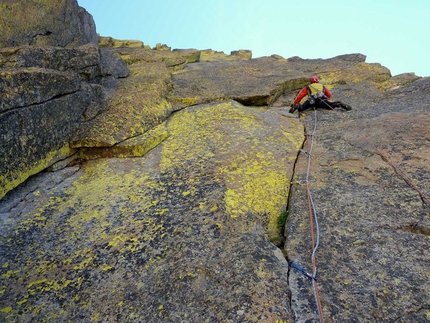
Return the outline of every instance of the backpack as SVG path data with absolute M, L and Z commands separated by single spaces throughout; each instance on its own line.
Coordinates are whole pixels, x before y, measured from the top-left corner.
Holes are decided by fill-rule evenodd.
M 324 87 L 322 84 L 318 83 L 314 83 L 307 86 L 308 94 L 310 103 L 313 104 L 316 102 L 314 101 L 318 99 L 321 100 L 326 98 L 326 97 L 324 93 Z

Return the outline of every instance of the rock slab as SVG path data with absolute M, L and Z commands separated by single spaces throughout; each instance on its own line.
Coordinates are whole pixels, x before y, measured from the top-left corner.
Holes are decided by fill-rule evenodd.
M 286 206 L 289 183 L 297 151 L 303 140 L 303 127 L 298 121 L 292 122 L 269 108 L 249 108 L 232 100 L 193 107 L 176 113 L 164 126 L 168 134 L 167 138 L 143 157 L 123 159 L 113 158 L 89 161 L 80 167 L 66 168 L 59 173 L 43 174 L 39 180 L 59 183 L 49 189 L 42 183 L 28 191 L 24 202 L 20 202 L 21 194 L 13 192 L 1 201 L 1 210 L 9 209 L 8 213 L 2 215 L 2 315 L 6 320 L 97 321 L 101 318 L 132 322 L 172 322 L 183 321 L 232 322 L 293 321 L 293 314 L 289 306 L 288 265 L 281 251 L 269 241 L 269 237 L 279 237 L 280 232 L 276 225 L 277 217 Z
M 348 97 L 349 103 L 355 108 L 349 113 L 330 111 L 316 111 L 317 127 L 309 185 L 319 219 L 320 245 L 317 255 L 318 281 L 325 320 L 329 322 L 427 322 L 429 318 L 430 298 L 429 269 L 430 249 L 430 185 L 430 152 L 429 148 L 430 120 L 428 101 L 430 97 L 430 79 L 426 78 L 387 92 L 367 92 L 366 96 L 356 95 L 362 91 L 362 86 L 342 86 L 336 89 L 338 97 Z M 305 186 L 296 184 L 291 187 L 290 215 L 286 231 L 287 237 L 286 247 L 289 259 L 312 271 L 311 254 L 312 250 L 307 200 Z M 298 322 L 317 320 L 315 302 L 310 280 L 296 271 L 292 271 L 289 280 L 293 287 L 292 304 Z M 293 182 L 302 182 L 306 177 L 308 158 L 300 153 Z M 311 110 L 304 118 L 309 133 L 315 125 L 315 114 Z
M 378 64 L 367 64 L 362 54 L 345 55 L 326 60 L 285 59 L 279 56 L 251 59 L 251 51 L 236 51 L 230 55 L 210 50 L 172 50 L 166 45 L 158 44 L 152 50 L 138 41 L 120 41 L 101 37 L 103 49 L 91 42 L 91 18 L 72 1 L 6 1 L 0 9 L 1 27 L 17 26 L 30 8 L 38 7 L 36 17 L 50 18 L 22 23 L 23 34 L 2 29 L 1 42 L 10 41 L 0 52 L 0 137 L 0 225 L 0 320 L 5 322 L 64 321 L 103 322 L 317 322 L 319 317 L 309 279 L 288 266 L 293 261 L 310 271 L 311 240 L 307 198 L 304 186 L 309 159 L 312 167 L 309 183 L 319 220 L 320 244 L 317 254 L 317 283 L 325 322 L 429 322 L 429 282 L 429 109 L 430 81 L 408 74 L 392 77 L 388 69 Z M 338 99 L 353 105 L 352 112 L 324 110 L 312 111 L 296 116 L 289 114 L 287 107 L 301 87 L 307 84 L 310 74 L 317 74 Z M 59 22 L 54 31 L 49 23 L 56 14 Z M 306 153 L 311 138 L 316 141 L 311 154 Z M 317 124 L 315 136 L 309 135 Z
M 83 8 L 79 6 L 76 0 L 51 0 L 45 1 L 41 0 L 27 1 L 5 0 L 0 7 L 0 48 L 5 47 L 14 47 L 26 45 L 52 46 L 67 47 L 75 47 L 90 43 L 97 44 L 98 38 L 96 31 L 96 27 L 92 16 Z

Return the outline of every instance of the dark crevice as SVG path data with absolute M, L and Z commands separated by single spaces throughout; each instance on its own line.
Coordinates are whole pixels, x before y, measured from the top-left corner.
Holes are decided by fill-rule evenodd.
M 79 149 L 76 149 L 75 152 L 70 155 L 60 159 L 54 162 L 54 163 L 43 170 L 42 171 L 56 172 L 61 170 L 67 167 L 70 167 L 72 163 L 74 165 L 76 163 L 73 163 L 78 158 L 80 151 Z
M 290 181 L 290 185 L 288 193 L 287 200 L 286 210 L 289 214 L 290 213 L 291 205 L 292 192 L 292 188 L 295 183 L 294 178 L 296 173 L 296 169 L 298 166 L 298 161 L 301 153 L 305 145 L 307 139 L 306 132 L 306 127 L 304 127 L 304 135 L 305 133 L 304 139 L 300 148 L 300 149 L 297 150 L 297 154 L 294 162 L 292 176 L 291 174 Z M 286 242 L 287 234 L 286 230 L 288 219 L 287 220 L 283 229 L 283 237 L 285 242 Z
M 290 185 L 288 193 L 287 200 L 286 210 L 290 215 L 291 206 L 292 192 L 293 186 L 295 183 L 294 179 L 298 165 L 300 154 L 305 145 L 307 140 L 306 128 L 304 124 L 304 139 L 301 146 L 297 151 L 297 154 L 294 162 L 292 174 L 290 178 Z M 289 218 L 288 217 L 282 230 L 283 234 L 283 241 L 281 251 L 286 250 L 286 244 L 288 235 L 287 231 Z M 297 315 L 294 311 L 292 302 L 293 300 L 291 287 L 288 292 L 289 296 L 288 303 L 289 303 L 289 307 L 292 313 L 295 321 L 297 319 Z M 284 254 L 287 263 L 288 261 L 287 281 L 289 286 L 289 284 L 291 271 L 292 269 L 290 265 L 291 261 L 289 258 L 287 253 Z
M 0 116 L 3 114 L 15 111 L 20 111 L 20 110 L 34 107 L 47 103 L 53 100 L 57 99 L 70 95 L 77 93 L 81 91 L 81 89 L 78 89 L 78 90 L 66 93 L 62 93 L 54 96 L 48 99 L 43 101 L 30 104 L 29 105 L 16 107 L 10 108 L 0 112 Z
M 8 208 L 5 210 L 1 210 L 0 215 L 2 211 L 4 216 L 12 213 L 12 211 L 18 207 L 20 203 L 27 201 L 29 196 L 42 188 L 48 191 L 60 185 L 65 181 L 76 174 L 82 169 L 82 165 L 77 163 L 66 167 L 78 165 L 79 167 L 70 170 L 65 177 L 60 180 L 55 182 L 52 186 L 48 186 L 42 181 L 37 183 L 37 178 L 40 178 L 41 174 L 46 173 L 47 169 L 43 170 L 36 174 L 30 176 L 23 182 L 8 192 L 0 199 Z M 25 194 L 20 197 L 18 192 L 21 190 L 22 191 L 28 190 Z M 14 215 L 17 216 L 22 216 L 22 211 Z M 35 180 L 37 184 L 34 187 L 31 187 Z M 27 190 L 26 187 L 30 187 L 32 189 Z M 14 198 L 14 196 L 18 196 L 19 198 Z M 11 201 L 8 206 L 8 200 Z
M 408 185 L 418 193 L 421 199 L 422 203 L 428 207 L 430 207 L 430 199 L 425 193 L 421 191 L 415 183 L 413 183 L 411 179 L 396 165 L 389 160 L 383 153 L 379 151 L 375 148 L 375 149 L 374 153 L 379 156 L 385 162 L 389 165 L 391 166 L 395 173 L 401 177 L 407 185 Z
M 396 165 L 392 162 L 390 160 L 387 156 L 380 151 L 370 142 L 364 137 L 368 143 L 368 148 L 361 145 L 352 143 L 353 142 L 345 141 L 350 145 L 358 148 L 368 152 L 372 154 L 378 155 L 381 159 L 383 161 L 389 165 L 398 176 L 402 178 L 405 183 L 418 193 L 422 202 L 424 207 L 430 207 L 430 199 L 411 179 Z
M 404 319 L 411 315 L 416 314 L 422 311 L 428 311 L 430 308 L 427 306 L 420 306 L 416 308 L 413 308 L 408 311 L 404 314 L 396 318 L 393 322 L 404 321 Z
M 52 34 L 52 32 L 48 30 L 46 32 L 42 33 L 35 34 L 32 36 L 34 40 L 34 38 L 37 38 L 41 36 L 48 36 Z
M 80 151 L 79 155 L 80 155 L 82 160 L 88 160 L 85 156 L 85 149 L 97 150 L 98 148 L 101 152 L 103 150 L 107 150 L 112 149 L 120 144 L 125 142 L 131 139 L 141 136 L 155 128 L 163 123 L 165 123 L 167 128 L 169 123 L 172 118 L 173 115 L 181 111 L 190 107 L 194 106 L 195 105 L 191 105 L 189 106 L 185 106 L 171 111 L 171 112 L 167 117 L 156 124 L 150 127 L 144 132 L 136 134 L 119 141 L 114 144 L 110 146 L 100 147 L 90 147 L 92 146 L 77 147 Z M 109 158 L 107 157 L 98 157 L 96 158 L 92 158 L 90 159 Z M 98 115 L 97 116 L 87 121 L 94 120 Z M 160 142 L 160 144 L 165 140 L 167 139 L 167 138 Z M 150 150 L 157 148 L 155 147 Z
M 118 154 L 112 153 L 111 149 L 115 149 L 115 147 L 122 143 L 145 134 L 146 132 L 141 134 L 130 137 L 120 141 L 112 146 L 106 147 L 80 147 L 77 155 L 80 158 L 77 158 L 70 163 L 71 166 L 77 163 L 82 163 L 89 160 L 93 160 L 109 158 L 141 158 L 157 147 L 161 144 L 167 139 L 168 139 L 170 135 L 163 139 L 153 147 L 148 150 L 141 156 L 119 156 Z M 95 151 L 104 152 L 103 154 L 98 155 L 93 152 L 97 152 Z M 92 153 L 85 153 L 88 148 Z
M 257 96 L 242 98 L 238 97 L 232 98 L 234 100 L 245 106 L 267 106 L 268 104 L 268 100 L 269 96 L 265 95 L 257 95 Z
M 422 225 L 419 222 L 411 224 L 394 227 L 389 227 L 388 229 L 396 230 L 406 232 L 423 235 L 430 237 L 430 227 L 429 227 Z

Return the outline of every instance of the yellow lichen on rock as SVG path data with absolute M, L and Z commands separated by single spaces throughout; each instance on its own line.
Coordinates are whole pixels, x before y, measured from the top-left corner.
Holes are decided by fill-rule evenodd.
M 319 73 L 320 78 L 327 87 L 330 88 L 334 85 L 339 84 L 354 84 L 362 82 L 367 80 L 376 84 L 380 84 L 383 82 L 387 81 L 391 78 L 391 74 L 389 70 L 376 62 L 371 64 L 363 62 L 359 62 L 348 70 L 348 73 L 345 73 L 346 70 L 333 68 L 328 72 L 323 72 Z
M 44 159 L 39 160 L 25 167 L 27 170 L 24 172 L 17 172 L 14 174 L 5 174 L 0 175 L 0 200 L 8 192 L 13 189 L 26 180 L 31 176 L 36 174 L 47 168 L 57 161 L 68 157 L 74 154 L 76 150 L 69 148 L 69 144 L 67 144 L 55 151 L 53 151 L 47 154 Z
M 122 79 L 110 102 L 108 111 L 98 116 L 80 129 L 71 142 L 71 146 L 75 148 L 86 147 L 110 147 L 123 141 L 143 134 L 157 125 L 161 123 L 169 116 L 172 111 L 172 105 L 164 98 L 167 90 L 167 84 L 170 78 L 170 72 L 163 62 L 159 62 L 134 64 L 130 68 L 130 77 Z
M 141 157 L 164 141 L 168 136 L 168 132 L 164 123 L 157 126 L 141 135 L 131 138 L 111 147 L 103 148 L 85 148 L 80 150 L 79 157 L 83 159 L 88 159 L 112 157 L 118 157 L 122 158 L 131 157 Z
M 265 225 L 267 235 L 277 235 L 276 221 L 280 213 L 286 208 L 290 177 L 292 173 L 291 159 L 285 157 L 290 154 L 295 156 L 304 139 L 302 124 L 294 121 L 289 123 L 289 129 L 284 129 L 288 123 L 282 124 L 282 120 L 270 110 L 266 108 L 251 108 L 243 106 L 233 101 L 225 101 L 185 110 L 174 116 L 168 125 L 170 135 L 169 139 L 164 142 L 160 167 L 165 168 L 173 167 L 178 160 L 182 162 L 192 162 L 203 167 L 206 162 L 215 165 L 215 175 L 221 179 L 226 187 L 224 198 L 225 209 L 232 219 L 240 219 L 243 215 L 252 214 Z M 279 153 L 279 149 L 284 149 L 285 155 Z M 251 228 L 241 228 L 246 231 Z
M 240 50 L 231 52 L 231 55 L 225 54 L 224 52 L 220 51 L 216 51 L 209 49 L 207 50 L 202 50 L 200 56 L 200 61 L 222 61 L 229 60 L 227 61 L 234 60 L 250 60 L 252 57 L 252 52 L 249 50 Z
M 114 170 L 107 159 L 87 163 L 82 174 L 60 197 L 52 195 L 38 208 L 27 213 L 16 228 L 16 232 L 29 235 L 36 230 L 40 230 L 39 237 L 48 243 L 55 237 L 57 243 L 46 250 L 40 246 L 41 241 L 29 246 L 30 253 L 23 252 L 19 259 L 21 270 L 10 269 L 2 278 L 6 281 L 18 279 L 21 285 L 19 294 L 15 294 L 20 309 L 25 307 L 31 311 L 44 311 L 44 303 L 36 304 L 27 301 L 28 295 L 39 298 L 51 293 L 60 299 L 71 299 L 69 293 L 80 289 L 80 296 L 88 293 L 82 285 L 86 282 L 85 272 L 92 270 L 99 272 L 107 272 L 115 268 L 115 262 L 106 263 L 106 259 L 100 258 L 99 248 L 106 248 L 115 250 L 122 254 L 139 251 L 145 241 L 150 241 L 163 232 L 163 226 L 154 218 L 132 219 L 137 211 L 142 212 L 154 206 L 154 199 L 147 193 L 155 184 L 150 175 L 143 172 L 128 171 L 127 165 L 123 165 L 123 171 Z M 115 225 L 115 219 L 119 214 L 123 225 Z M 140 187 L 139 191 L 129 190 L 133 186 Z M 20 239 L 8 243 L 20 244 Z M 13 314 L 13 308 L 6 310 Z M 67 252 L 62 251 L 67 246 Z
M 143 42 L 138 40 L 121 40 L 115 39 L 111 37 L 105 37 L 99 36 L 98 39 L 99 43 L 99 47 L 108 47 L 117 48 L 124 47 L 139 48 L 144 46 Z

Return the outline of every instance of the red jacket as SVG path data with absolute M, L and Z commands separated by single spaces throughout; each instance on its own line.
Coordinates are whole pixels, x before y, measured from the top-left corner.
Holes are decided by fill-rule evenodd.
M 294 101 L 294 104 L 298 104 L 307 94 L 308 96 L 308 88 L 306 85 L 300 92 Z M 324 86 L 323 88 L 324 90 L 324 95 L 328 97 L 326 98 L 331 98 L 332 95 L 330 91 Z

